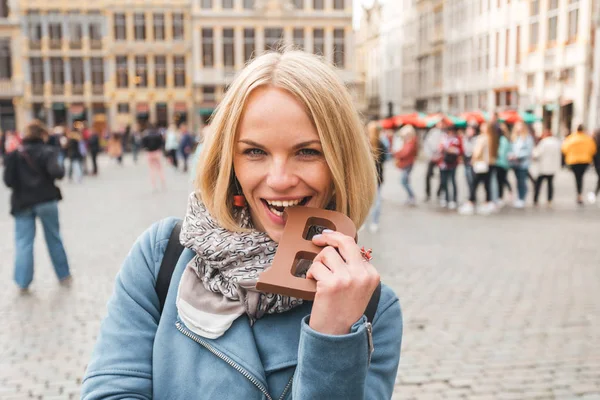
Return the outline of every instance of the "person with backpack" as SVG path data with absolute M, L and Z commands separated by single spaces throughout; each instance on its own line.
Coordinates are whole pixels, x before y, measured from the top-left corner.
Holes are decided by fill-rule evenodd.
M 64 178 L 64 169 L 58 159 L 58 149 L 45 143 L 48 138 L 48 133 L 44 126 L 38 121 L 34 121 L 27 126 L 23 144 L 18 149 L 7 155 L 3 178 L 5 185 L 11 189 L 11 212 L 15 221 L 15 263 L 14 278 L 17 285 L 23 293 L 26 293 L 33 279 L 34 265 L 34 243 L 36 228 L 36 218 L 41 221 L 47 246 L 55 272 L 61 284 L 68 285 L 71 280 L 70 269 L 60 233 L 58 210 L 58 201 L 62 199 L 61 193 L 54 180 Z
M 456 131 L 453 127 L 449 127 L 444 134 L 440 145 L 439 152 L 441 156 L 438 162 L 438 166 L 440 170 L 442 191 L 445 193 L 445 200 L 441 200 L 440 204 L 442 208 L 448 207 L 451 211 L 457 209 L 457 200 L 456 169 L 458 165 L 459 159 L 463 154 L 462 142 Z M 452 184 L 452 197 L 450 197 L 449 187 L 448 183 Z
M 139 238 L 122 266 L 82 387 L 82 399 L 120 398 L 311 399 L 391 399 L 399 362 L 403 320 L 398 299 L 390 288 L 380 283 L 380 276 L 370 260 L 370 252 L 360 248 L 354 238 L 335 231 L 318 229 L 319 233 L 308 240 L 319 249 L 305 276 L 316 283 L 315 301 L 306 301 L 281 294 L 260 292 L 256 287 L 258 277 L 271 263 L 284 234 L 287 207 L 310 207 L 333 210 L 346 215 L 355 226 L 361 226 L 368 215 L 377 191 L 377 174 L 370 147 L 352 98 L 334 69 L 311 53 L 282 49 L 283 53 L 268 52 L 254 59 L 233 81 L 211 122 L 212 131 L 180 231 L 172 234 L 177 222 L 170 218 L 154 225 Z M 178 239 L 184 249 L 178 256 L 168 246 Z M 174 269 L 170 278 L 163 280 L 167 265 Z

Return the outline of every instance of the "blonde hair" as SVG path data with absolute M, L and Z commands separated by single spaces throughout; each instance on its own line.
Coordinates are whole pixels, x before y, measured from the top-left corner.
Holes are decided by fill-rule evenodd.
M 372 152 L 374 152 L 378 151 L 378 147 L 379 137 L 380 127 L 378 123 L 374 121 L 372 121 L 367 124 L 367 133 Z
M 524 122 L 520 121 L 516 122 L 512 129 L 511 136 L 511 141 L 514 142 L 518 137 L 519 136 L 527 136 L 529 133 L 525 126 Z
M 211 215 L 223 228 L 233 231 L 242 231 L 233 214 L 232 197 L 236 191 L 236 183 L 233 168 L 233 156 L 239 124 L 250 94 L 259 87 L 275 87 L 285 90 L 296 98 L 305 108 L 307 114 L 316 128 L 333 181 L 335 210 L 344 213 L 358 226 L 362 225 L 368 214 L 376 193 L 377 177 L 367 138 L 364 134 L 362 124 L 349 94 L 333 68 L 314 55 L 300 51 L 287 51 L 269 52 L 258 57 L 243 69 L 234 80 L 216 111 L 211 122 L 212 133 L 203 152 L 195 182 L 197 193 Z

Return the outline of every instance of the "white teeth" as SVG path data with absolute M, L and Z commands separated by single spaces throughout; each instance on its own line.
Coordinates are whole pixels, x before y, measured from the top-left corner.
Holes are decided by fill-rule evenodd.
M 281 211 L 276 210 L 271 208 L 270 211 L 274 214 L 280 217 L 283 216 L 283 212 Z
M 269 205 L 269 206 L 276 207 L 286 207 L 295 206 L 299 204 L 302 200 L 303 199 L 299 199 L 295 200 L 291 200 L 278 201 L 276 200 L 272 201 L 266 200 Z

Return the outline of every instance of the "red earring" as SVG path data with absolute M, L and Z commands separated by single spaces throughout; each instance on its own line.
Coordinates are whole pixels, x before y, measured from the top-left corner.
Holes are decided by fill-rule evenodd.
M 246 200 L 244 195 L 234 195 L 233 198 L 233 205 L 236 207 L 242 208 L 246 206 Z

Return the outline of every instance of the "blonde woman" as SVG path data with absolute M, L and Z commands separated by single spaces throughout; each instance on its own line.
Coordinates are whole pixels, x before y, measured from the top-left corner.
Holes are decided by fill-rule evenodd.
M 325 247 L 312 262 L 306 278 L 317 280 L 317 292 L 313 303 L 280 295 L 260 293 L 255 288 L 258 273 L 269 267 L 285 225 L 285 208 L 295 205 L 333 209 L 345 214 L 359 227 L 366 219 L 376 194 L 377 177 L 369 144 L 350 96 L 334 69 L 307 52 L 264 53 L 238 74 L 218 108 L 211 124 L 213 132 L 199 165 L 195 191 L 191 196 L 179 239 L 185 248 L 174 271 L 163 309 L 155 290 L 156 275 L 175 221 L 171 219 L 158 222 L 139 238 L 122 266 L 82 388 L 82 399 L 118 398 L 313 399 L 391 399 L 399 360 L 402 328 L 401 314 L 397 296 L 383 285 L 372 328 L 363 313 L 380 280 L 375 267 L 363 257 L 355 239 L 329 230 L 312 238 L 314 245 Z
M 403 145 L 401 149 L 394 154 L 396 161 L 396 165 L 401 171 L 401 182 L 407 193 L 408 197 L 406 204 L 412 206 L 416 205 L 416 202 L 414 192 L 410 184 L 410 176 L 418 151 L 418 146 L 416 132 L 413 126 L 409 125 L 405 125 L 400 130 L 400 136 L 403 141 Z
M 385 161 L 387 149 L 380 137 L 380 128 L 377 122 L 372 121 L 367 126 L 367 130 L 371 151 L 373 155 L 377 173 L 377 180 L 378 184 L 377 189 L 377 195 L 369 217 L 371 221 L 369 228 L 372 233 L 378 232 L 381 212 L 381 205 L 382 201 L 381 194 L 381 188 L 384 179 L 383 174 L 383 165 Z
M 533 151 L 535 145 L 534 141 L 527 128 L 523 122 L 517 122 L 514 126 L 512 132 L 512 148 L 508 158 L 511 163 L 517 178 L 517 188 L 518 198 L 514 203 L 514 208 L 524 208 L 527 191 L 527 184 L 529 168 L 532 159 Z

